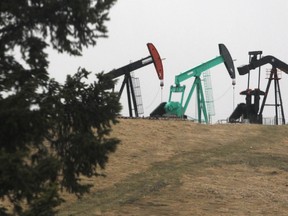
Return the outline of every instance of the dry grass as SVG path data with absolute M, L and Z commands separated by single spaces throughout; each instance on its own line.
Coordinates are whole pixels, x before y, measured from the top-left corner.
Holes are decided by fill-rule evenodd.
M 201 125 L 186 121 L 175 121 L 131 120 L 122 120 L 114 128 L 112 136 L 119 138 L 122 142 L 117 151 L 111 155 L 109 163 L 104 172 L 107 178 L 83 179 L 92 182 L 96 185 L 89 194 L 79 201 L 70 196 L 66 196 L 68 201 L 62 206 L 59 215 L 142 215 L 287 215 L 288 209 L 288 143 L 287 126 L 237 125 Z

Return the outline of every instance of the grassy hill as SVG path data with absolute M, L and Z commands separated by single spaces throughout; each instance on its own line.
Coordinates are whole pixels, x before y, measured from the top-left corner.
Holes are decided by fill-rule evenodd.
M 108 176 L 94 179 L 82 179 L 96 184 L 91 193 L 77 201 L 74 197 L 66 196 L 67 202 L 61 206 L 59 216 L 105 215 L 214 215 L 288 215 L 288 126 L 269 126 L 242 124 L 202 125 L 187 121 L 131 119 L 121 119 L 119 124 L 114 126 L 112 135 L 122 140 L 115 154 L 111 154 L 106 170 L 101 171 Z

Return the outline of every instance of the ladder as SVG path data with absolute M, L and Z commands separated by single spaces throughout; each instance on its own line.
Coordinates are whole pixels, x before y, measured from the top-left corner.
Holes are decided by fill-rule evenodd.
M 214 103 L 213 92 L 211 79 L 211 75 L 210 70 L 206 70 L 208 71 L 204 71 L 203 74 L 204 87 L 206 102 L 207 109 L 209 121 L 211 124 L 212 118 L 210 117 L 215 116 L 215 110 Z
M 144 113 L 142 98 L 140 85 L 140 81 L 138 77 L 135 77 L 134 73 L 133 72 L 131 73 L 132 83 L 135 95 L 137 108 L 138 112 L 138 116 L 141 115 L 145 114 Z

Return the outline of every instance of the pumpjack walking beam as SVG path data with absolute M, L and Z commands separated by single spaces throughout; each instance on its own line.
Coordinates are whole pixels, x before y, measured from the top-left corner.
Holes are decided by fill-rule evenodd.
M 268 94 L 272 80 L 274 80 L 275 94 L 275 109 L 276 121 L 276 125 L 278 125 L 278 108 L 280 105 L 282 117 L 282 124 L 285 124 L 285 119 L 283 106 L 280 88 L 279 82 L 279 78 L 277 73 L 277 69 L 278 69 L 288 74 L 288 65 L 282 61 L 273 56 L 269 55 L 256 60 L 253 60 L 247 65 L 242 66 L 237 68 L 240 75 L 244 75 L 250 72 L 250 70 L 256 69 L 256 68 L 266 64 L 271 64 L 272 66 L 268 82 L 263 100 L 258 116 L 262 117 L 263 111 L 266 104 L 266 102 Z M 279 102 L 278 104 L 277 93 L 279 94 Z
M 124 88 L 126 86 L 129 111 L 130 118 L 131 117 L 133 117 L 133 106 L 134 108 L 135 117 L 138 117 L 138 112 L 136 98 L 131 75 L 131 72 L 153 63 L 154 63 L 155 68 L 159 79 L 160 79 L 160 84 L 161 88 L 164 84 L 163 82 L 164 76 L 164 72 L 162 62 L 162 60 L 157 50 L 153 44 L 148 42 L 147 46 L 150 54 L 151 55 L 144 58 L 117 69 L 111 71 L 106 74 L 106 75 L 112 77 L 110 78 L 115 79 L 121 76 L 125 76 L 121 86 L 119 93 L 119 100 L 121 96 Z

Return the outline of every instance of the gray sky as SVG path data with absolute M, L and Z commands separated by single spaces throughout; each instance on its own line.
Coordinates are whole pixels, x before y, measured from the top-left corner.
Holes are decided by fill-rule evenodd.
M 169 0 L 119 0 L 110 12 L 110 20 L 107 24 L 109 32 L 107 39 L 100 39 L 95 47 L 89 48 L 83 52 L 83 56 L 78 58 L 58 54 L 50 50 L 50 72 L 58 81 L 63 82 L 67 74 L 73 74 L 79 66 L 83 67 L 95 73 L 102 71 L 106 72 L 123 66 L 132 61 L 136 61 L 149 55 L 146 43 L 151 42 L 156 46 L 161 57 L 167 59 L 163 62 L 164 68 L 164 78 L 163 101 L 168 101 L 169 88 L 174 82 L 175 75 L 190 69 L 219 55 L 218 44 L 225 43 L 235 61 L 235 67 L 248 63 L 248 52 L 254 50 L 262 50 L 264 55 L 273 55 L 288 64 L 288 0 Z M 212 117 L 215 121 L 229 117 L 233 110 L 233 91 L 230 78 L 223 64 L 209 70 L 211 74 L 216 117 Z M 161 101 L 161 95 L 159 81 L 152 64 L 135 71 L 135 76 L 140 78 L 141 88 L 145 114 L 146 117 L 154 110 Z M 245 101 L 245 97 L 238 94 L 247 88 L 247 76 L 239 76 L 237 71 L 235 94 L 235 106 L 239 103 Z M 288 75 L 283 73 L 280 83 L 285 111 L 288 107 L 287 82 Z M 270 68 L 269 64 L 262 68 L 261 90 L 266 90 L 266 68 Z M 192 99 L 186 113 L 191 116 L 195 116 L 195 100 Z M 252 72 L 250 88 L 257 88 L 257 71 Z M 128 115 L 126 98 L 124 96 L 121 100 L 123 107 L 123 115 Z M 265 108 L 264 116 L 274 116 L 272 108 Z M 193 82 L 193 78 L 183 83 L 187 86 L 186 95 Z M 119 86 L 123 80 L 119 79 Z

